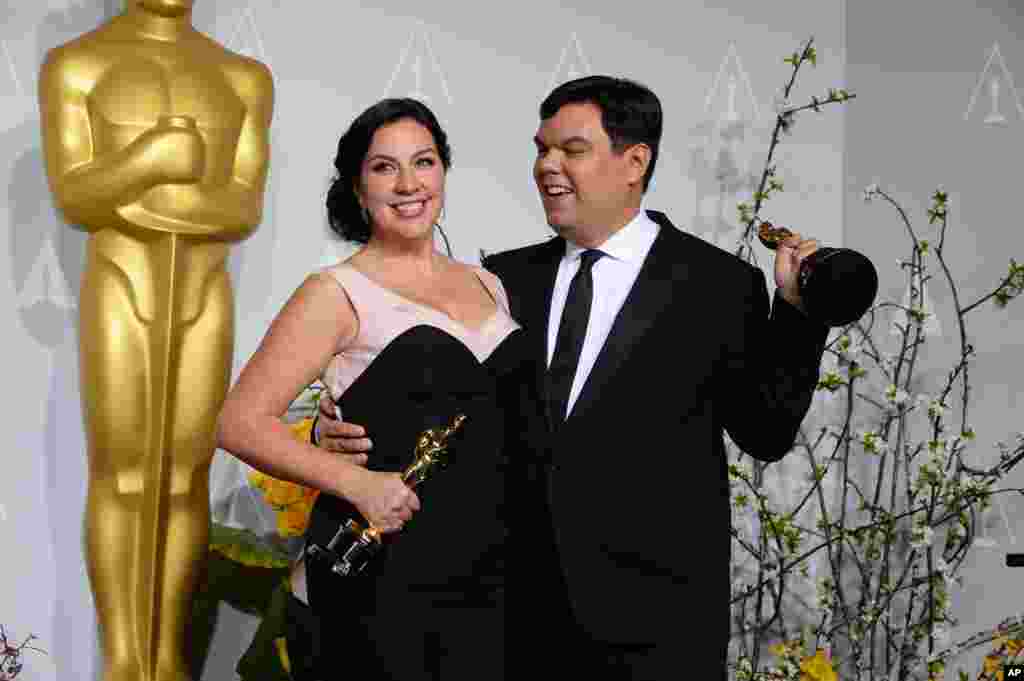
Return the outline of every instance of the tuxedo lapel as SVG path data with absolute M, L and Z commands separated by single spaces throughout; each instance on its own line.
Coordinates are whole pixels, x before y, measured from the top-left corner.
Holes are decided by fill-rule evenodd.
M 521 299 L 526 302 L 521 309 L 521 323 L 529 333 L 530 355 L 534 361 L 533 377 L 536 393 L 541 405 L 547 405 L 547 382 L 546 377 L 548 349 L 547 345 L 548 333 L 548 322 L 554 286 L 560 261 L 565 252 L 565 241 L 557 236 L 542 244 L 530 261 L 528 267 L 523 273 L 523 280 L 520 289 L 523 293 Z M 553 428 L 546 407 L 542 409 L 548 429 Z
M 593 367 L 562 430 L 567 431 L 569 426 L 578 423 L 613 378 L 635 345 L 647 332 L 660 311 L 670 303 L 674 293 L 678 293 L 680 281 L 685 277 L 687 268 L 680 261 L 685 250 L 679 247 L 680 233 L 664 214 L 656 211 L 647 211 L 648 216 L 659 225 L 660 230 L 622 307 L 615 319 L 608 337 L 600 351 Z

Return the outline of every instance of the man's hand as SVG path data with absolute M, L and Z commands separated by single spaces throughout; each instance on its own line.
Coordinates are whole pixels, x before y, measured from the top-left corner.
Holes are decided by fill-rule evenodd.
M 367 454 L 372 448 L 372 442 L 366 435 L 365 429 L 361 426 L 341 421 L 338 417 L 335 409 L 335 405 L 328 392 L 324 391 L 319 402 L 319 417 L 315 426 L 315 439 L 321 448 L 330 451 L 337 452 L 349 459 L 353 463 L 359 465 L 365 465 L 368 458 Z
M 777 248 L 774 267 L 775 281 L 783 298 L 802 312 L 806 312 L 798 288 L 798 277 L 801 261 L 818 249 L 818 242 L 812 239 L 804 240 L 799 233 L 794 233 L 779 244 Z

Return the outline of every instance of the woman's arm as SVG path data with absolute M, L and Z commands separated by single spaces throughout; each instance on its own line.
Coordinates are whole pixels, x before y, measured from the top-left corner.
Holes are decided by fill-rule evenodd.
M 218 445 L 255 468 L 277 478 L 287 480 L 349 499 L 373 526 L 385 531 L 397 530 L 420 507 L 416 495 L 402 482 L 399 474 L 371 472 L 344 457 L 296 440 L 280 418 L 297 394 L 320 374 L 332 356 L 353 342 L 359 322 L 342 287 L 326 273 L 309 277 L 292 296 L 272 323 L 260 345 L 248 362 L 227 397 L 221 412 L 218 427 Z

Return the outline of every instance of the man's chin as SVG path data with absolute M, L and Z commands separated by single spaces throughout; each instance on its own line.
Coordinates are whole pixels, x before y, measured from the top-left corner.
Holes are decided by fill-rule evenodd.
M 572 229 L 572 227 L 565 219 L 558 215 L 549 213 L 546 216 L 549 227 L 558 234 L 564 234 Z

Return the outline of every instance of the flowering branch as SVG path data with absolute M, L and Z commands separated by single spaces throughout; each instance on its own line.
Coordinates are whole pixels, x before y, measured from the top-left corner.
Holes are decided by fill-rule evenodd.
M 46 650 L 30 645 L 32 641 L 37 640 L 37 636 L 31 635 L 27 636 L 20 645 L 12 645 L 4 628 L 0 624 L 0 681 L 10 681 L 17 677 L 23 669 L 24 665 L 21 658 L 25 649 L 46 654 Z
M 820 113 L 823 106 L 834 103 L 842 103 L 857 96 L 844 89 L 829 89 L 824 100 L 812 95 L 810 104 L 794 107 L 790 103 L 790 94 L 802 65 L 808 61 L 813 67 L 817 65 L 817 51 L 813 46 L 814 38 L 809 38 L 803 48 L 782 60 L 792 66 L 790 77 L 776 101 L 776 120 L 769 146 L 768 156 L 756 191 L 753 196 L 753 205 L 746 203 L 739 204 L 740 222 L 746 225 L 736 254 L 745 259 L 752 257 L 752 252 L 749 245 L 763 202 L 769 198 L 772 192 L 785 190 L 782 182 L 776 178 L 776 167 L 771 163 L 782 134 L 791 134 L 797 113 L 810 109 Z
M 752 533 L 734 520 L 730 532 L 739 550 L 733 553 L 734 567 L 754 577 L 750 583 L 735 582 L 732 597 L 735 648 L 732 667 L 737 681 L 833 679 L 841 667 L 854 679 L 897 681 L 941 678 L 947 662 L 970 647 L 996 641 L 1000 647 L 986 659 L 985 679 L 993 658 L 1024 651 L 1024 642 L 1006 638 L 1019 629 L 983 632 L 953 647 L 947 643 L 951 589 L 963 583 L 959 571 L 973 543 L 980 516 L 996 494 L 1024 493 L 1024 489 L 995 488 L 1024 458 L 1024 433 L 1013 445 L 999 444 L 999 463 L 989 467 L 969 466 L 964 457 L 977 438 L 970 424 L 970 364 L 976 353 L 967 329 L 966 315 L 989 300 L 1002 309 L 1024 291 L 1024 267 L 1014 260 L 993 290 L 965 307 L 944 253 L 951 204 L 948 193 L 940 187 L 933 195 L 927 218 L 939 231 L 936 245 L 918 235 L 907 213 L 889 193 L 872 184 L 863 194 L 867 202 L 878 198 L 894 208 L 910 242 L 910 257 L 899 264 L 908 281 L 907 303 L 879 302 L 860 319 L 842 329 L 827 344 L 817 388 L 837 422 L 817 428 L 801 427 L 795 447 L 802 455 L 768 468 L 756 460 L 750 468 L 733 445 L 728 471 L 734 514 L 747 514 L 754 526 Z M 811 40 L 785 60 L 793 67 L 777 108 L 777 119 L 761 182 L 750 203 L 739 204 L 741 221 L 747 226 L 736 255 L 754 261 L 750 241 L 764 201 L 783 188 L 771 159 L 783 133 L 791 132 L 794 114 L 852 98 L 846 90 L 830 90 L 828 96 L 794 108 L 788 101 L 802 63 L 818 61 Z M 961 354 L 936 392 L 925 394 L 919 365 L 925 356 L 930 311 L 925 304 L 925 287 L 932 279 L 929 263 L 932 256 L 951 291 Z M 804 477 L 785 471 L 777 479 L 800 485 L 799 492 L 784 494 L 793 503 L 780 503 L 768 482 L 774 469 L 806 464 Z M 889 318 L 897 343 L 891 354 L 878 329 Z M 771 641 L 775 665 L 765 665 L 760 650 Z M 953 408 L 959 407 L 955 427 L 948 423 Z M 804 627 L 796 639 L 789 632 Z

